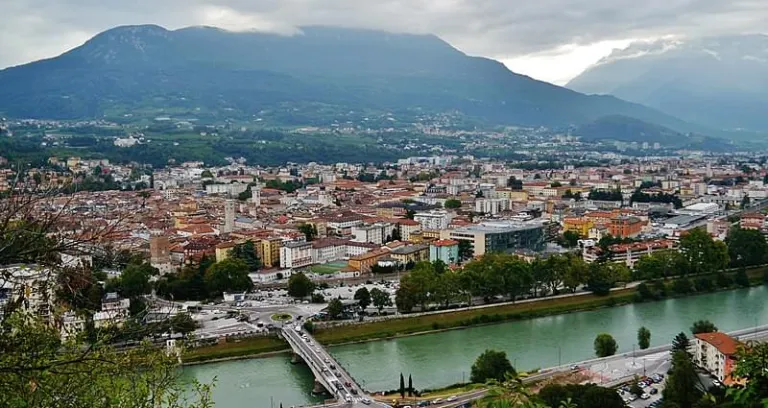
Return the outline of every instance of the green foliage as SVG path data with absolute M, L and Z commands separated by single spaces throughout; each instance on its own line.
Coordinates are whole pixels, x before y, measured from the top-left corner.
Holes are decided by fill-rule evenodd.
M 735 267 L 744 267 L 764 264 L 768 259 L 768 244 L 763 234 L 757 230 L 750 230 L 738 228 L 732 228 L 726 240 L 731 265 Z
M 696 277 L 695 282 L 695 290 L 698 292 L 706 292 L 714 290 L 714 284 L 713 280 L 709 277 L 706 276 Z
M 62 343 L 59 331 L 35 319 L 14 314 L 4 320 L 5 327 L 0 333 L 0 381 L 3 391 L 0 395 L 0 407 L 94 407 L 98 406 L 143 408 L 166 407 L 206 408 L 213 406 L 209 387 L 198 384 L 186 384 L 181 378 L 176 357 L 165 353 L 164 349 L 143 342 L 137 347 L 118 351 L 106 344 L 108 339 L 97 339 L 93 344 L 87 344 L 75 338 Z M 192 399 L 185 400 L 184 394 Z
M 122 271 L 121 275 L 112 282 L 116 290 L 122 297 L 134 299 L 151 292 L 151 285 L 149 282 L 150 276 L 158 274 L 157 270 L 148 263 L 145 262 L 140 264 L 131 263 Z
M 197 322 L 187 313 L 180 313 L 175 315 L 170 319 L 169 323 L 171 328 L 173 332 L 180 333 L 185 335 L 194 331 L 198 326 Z
M 287 289 L 288 295 L 297 298 L 303 298 L 308 296 L 314 291 L 315 287 L 314 283 L 302 272 L 298 272 L 291 275 L 288 281 L 288 287 Z
M 364 310 L 370 305 L 372 301 L 370 292 L 366 287 L 362 287 L 356 291 L 354 295 L 354 299 L 358 301 L 358 305 Z
M 594 348 L 596 356 L 601 358 L 611 356 L 615 354 L 618 349 L 618 345 L 614 338 L 610 334 L 604 333 L 600 333 L 596 338 L 594 342 Z
M 370 291 L 370 295 L 372 303 L 378 310 L 380 314 L 384 307 L 392 306 L 392 301 L 390 295 L 386 292 L 378 288 L 374 288 Z
M 447 199 L 444 204 L 444 208 L 449 209 L 457 209 L 461 208 L 462 204 L 460 200 L 456 199 Z
M 672 358 L 672 367 L 669 372 L 665 387 L 663 391 L 663 397 L 666 403 L 672 403 L 679 407 L 692 407 L 700 400 L 702 393 L 699 388 L 700 382 L 693 363 L 687 352 L 681 351 L 673 351 Z
M 261 265 L 261 261 L 258 257 L 254 241 L 248 240 L 243 243 L 235 245 L 229 252 L 229 257 L 242 260 L 248 267 L 250 272 L 258 270 Z
M 672 286 L 672 290 L 677 293 L 682 294 L 687 294 L 693 292 L 693 285 L 691 281 L 687 277 L 683 277 L 675 280 Z
M 311 303 L 316 303 L 320 304 L 321 303 L 325 303 L 325 299 L 322 293 L 318 293 L 316 292 L 311 294 Z
M 300 224 L 297 228 L 300 232 L 304 234 L 307 241 L 310 242 L 314 240 L 317 236 L 318 234 L 317 227 L 313 224 L 308 224 L 304 223 L 306 224 Z
M 645 327 L 639 327 L 637 335 L 638 346 L 642 351 L 650 347 L 651 334 L 650 330 Z
M 619 190 L 593 190 L 589 192 L 588 197 L 589 200 L 612 201 L 623 201 L 623 196 Z
M 474 383 L 484 383 L 490 380 L 503 381 L 507 375 L 516 375 L 515 369 L 512 366 L 505 352 L 487 349 L 475 361 L 471 368 L 470 381 Z
M 569 248 L 573 248 L 577 245 L 580 238 L 579 234 L 574 231 L 567 231 L 563 233 L 562 237 L 566 247 Z
M 768 400 L 768 343 L 754 343 L 739 349 L 736 356 L 738 361 L 733 373 L 733 377 L 747 379 L 745 387 L 733 387 L 728 389 L 727 394 L 734 402 L 736 408 L 749 408 L 757 406 L 764 406 Z
M 581 407 L 620 408 L 625 408 L 625 403 L 615 390 L 616 389 L 604 388 L 594 384 L 568 384 L 564 385 L 556 384 L 548 384 L 542 388 L 538 396 L 548 407 L 559 408 L 564 408 L 563 403 L 570 401 L 570 406 Z
M 644 393 L 643 389 L 639 386 L 637 382 L 636 381 L 631 384 L 629 392 L 632 394 L 638 397 L 639 397 Z
M 736 284 L 742 287 L 749 287 L 750 285 L 750 281 L 745 269 L 744 268 L 740 268 L 737 272 L 735 276 L 734 280 Z
M 710 333 L 718 331 L 717 327 L 711 322 L 707 320 L 699 320 L 694 322 L 691 328 L 691 332 L 695 335 L 695 334 L 706 333 Z
M 676 351 L 681 351 L 687 353 L 690 346 L 690 341 L 688 337 L 684 332 L 680 332 L 673 340 L 672 345 L 672 351 L 673 355 Z
M 710 235 L 703 229 L 696 228 L 691 230 L 680 239 L 680 249 L 685 258 L 692 273 L 697 274 L 702 273 L 715 272 L 724 269 L 728 263 L 728 249 L 723 242 L 714 241 Z
M 340 299 L 334 297 L 329 303 L 327 309 L 329 316 L 332 320 L 338 319 L 343 313 L 344 307 Z
M 241 259 L 233 258 L 228 258 L 213 265 L 205 272 L 204 281 L 209 294 L 215 297 L 221 296 L 223 292 L 243 292 L 252 289 L 253 283 L 248 275 L 249 271 L 248 264 Z
M 458 249 L 459 258 L 461 262 L 471 259 L 474 255 L 474 251 L 470 242 L 466 240 L 459 240 Z

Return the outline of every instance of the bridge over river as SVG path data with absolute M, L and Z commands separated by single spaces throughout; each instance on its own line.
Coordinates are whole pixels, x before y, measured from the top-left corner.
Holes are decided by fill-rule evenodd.
M 363 390 L 356 381 L 309 333 L 303 332 L 299 326 L 285 325 L 282 329 L 282 335 L 293 350 L 294 359 L 299 358 L 308 365 L 315 377 L 315 387 L 313 392 L 320 393 L 326 391 L 332 395 L 338 402 L 317 406 L 320 407 L 348 407 L 360 408 L 367 407 L 388 408 L 388 405 L 374 401 L 372 397 Z

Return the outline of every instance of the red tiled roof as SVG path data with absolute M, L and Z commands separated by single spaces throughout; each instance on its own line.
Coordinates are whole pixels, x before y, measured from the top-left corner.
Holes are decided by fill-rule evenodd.
M 450 246 L 454 246 L 459 244 L 459 242 L 454 240 L 449 239 L 445 239 L 443 240 L 438 240 L 431 243 L 434 246 L 439 247 Z
M 735 354 L 738 348 L 742 343 L 726 334 L 721 332 L 715 332 L 711 333 L 704 333 L 696 334 L 695 337 L 712 345 L 721 353 L 728 356 Z

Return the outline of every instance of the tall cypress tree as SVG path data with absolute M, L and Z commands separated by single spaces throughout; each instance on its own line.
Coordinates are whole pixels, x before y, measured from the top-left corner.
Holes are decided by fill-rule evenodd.
M 405 398 L 405 389 L 404 378 L 402 373 L 400 373 L 400 386 L 399 391 L 400 389 L 401 398 Z
M 413 391 L 412 378 L 410 374 L 409 373 L 408 386 L 408 394 L 410 396 L 408 397 L 413 396 Z

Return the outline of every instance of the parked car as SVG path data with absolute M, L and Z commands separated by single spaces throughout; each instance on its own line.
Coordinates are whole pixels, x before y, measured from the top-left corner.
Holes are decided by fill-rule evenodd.
M 456 396 L 451 396 L 446 399 L 447 402 L 453 402 L 457 400 L 459 398 Z

